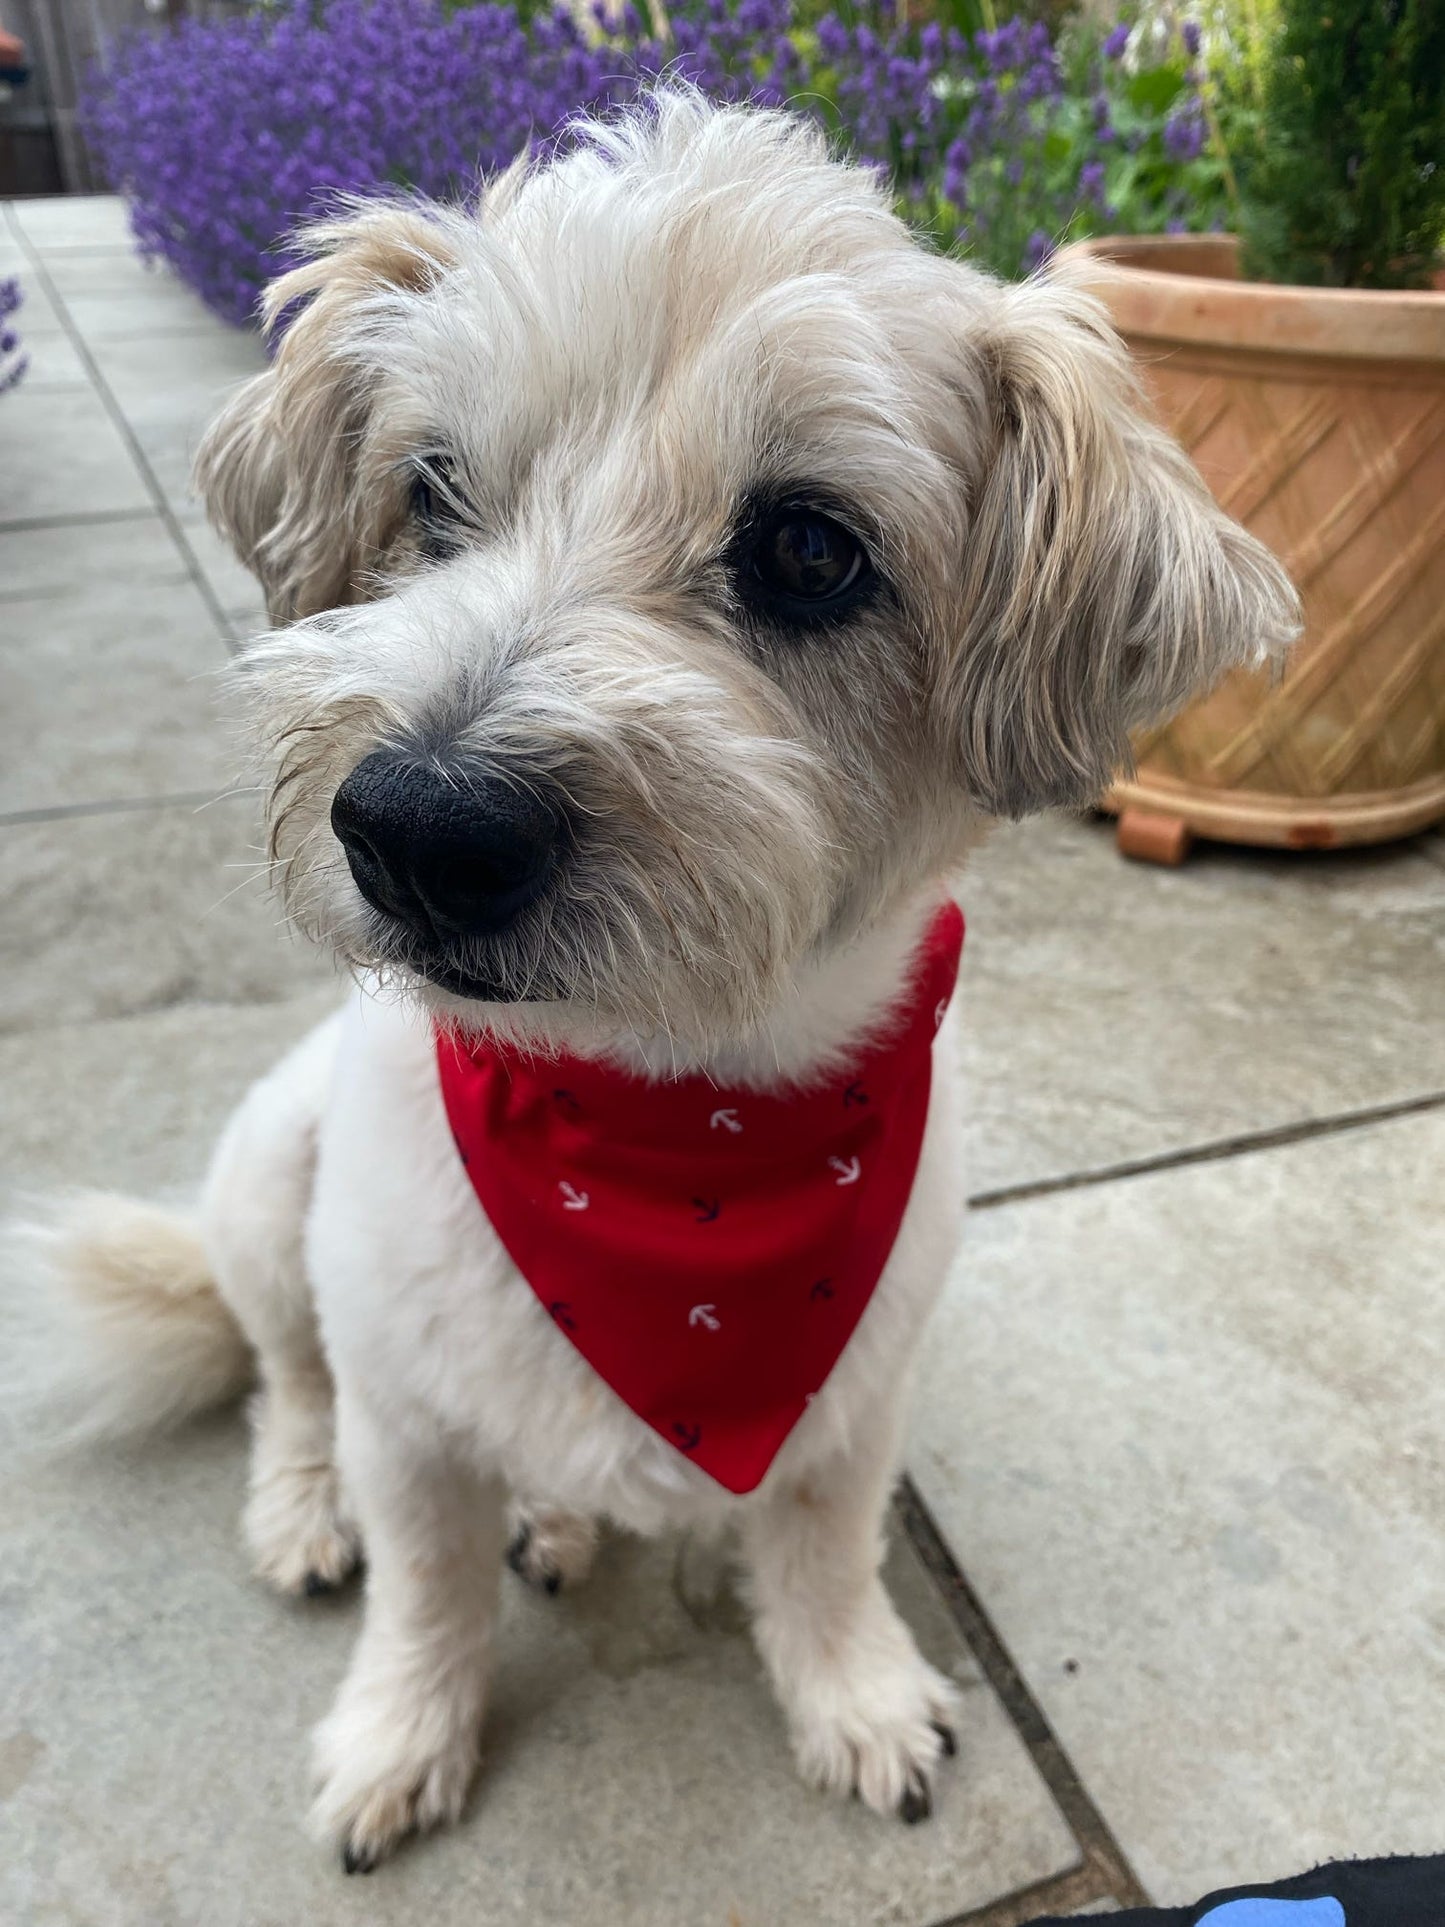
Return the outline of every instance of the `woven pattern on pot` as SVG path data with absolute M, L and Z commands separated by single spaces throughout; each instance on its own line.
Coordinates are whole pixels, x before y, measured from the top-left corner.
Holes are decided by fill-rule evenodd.
M 1399 788 L 1445 773 L 1445 378 L 1437 367 L 1256 358 L 1243 365 L 1212 352 L 1176 348 L 1164 359 L 1155 344 L 1139 344 L 1143 371 L 1164 418 L 1188 449 L 1223 505 L 1279 554 L 1303 595 L 1307 630 L 1286 674 L 1272 686 L 1267 676 L 1236 673 L 1210 697 L 1137 742 L 1140 767 L 1212 787 L 1318 798 Z

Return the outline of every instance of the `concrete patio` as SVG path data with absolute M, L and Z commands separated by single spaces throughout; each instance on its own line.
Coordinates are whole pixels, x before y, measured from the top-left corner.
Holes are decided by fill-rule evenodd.
M 931 1339 L 896 1522 L 893 1584 L 926 1648 L 964 1687 L 969 1716 L 932 1823 L 904 1830 L 801 1789 L 735 1607 L 680 1547 L 612 1543 L 587 1590 L 554 1602 L 511 1590 L 483 1781 L 461 1828 L 352 1883 L 301 1832 L 307 1728 L 326 1706 L 357 1624 L 358 1600 L 285 1605 L 250 1582 L 235 1531 L 245 1446 L 235 1414 L 156 1447 L 41 1468 L 13 1450 L 0 1472 L 0 1921 L 38 1927 L 327 1927 L 330 1922 L 776 1927 L 1014 1923 L 1281 1875 L 1327 1856 L 1445 1848 L 1445 838 L 1360 855 L 1281 858 L 1204 849 L 1176 873 L 1126 866 L 1102 823 L 1052 821 L 1001 832 L 971 881 L 962 999 L 973 1064 L 970 1239 Z M 0 274 L 21 273 L 29 375 L 0 405 L 0 1203 L 71 1180 L 183 1194 L 233 1099 L 337 994 L 327 965 L 287 941 L 257 870 L 253 801 L 234 794 L 212 674 L 262 616 L 257 588 L 205 527 L 186 483 L 190 448 L 221 395 L 263 355 L 130 253 L 120 203 L 79 199 L 0 206 Z

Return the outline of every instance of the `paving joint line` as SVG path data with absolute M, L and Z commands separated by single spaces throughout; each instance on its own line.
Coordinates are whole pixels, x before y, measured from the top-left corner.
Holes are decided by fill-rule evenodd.
M 1150 1900 L 978 1596 L 958 1564 L 911 1477 L 903 1475 L 893 1501 L 905 1533 L 928 1572 L 1084 1856 L 1082 1865 L 1004 1896 L 984 1907 L 950 1916 L 936 1927 L 1009 1927 L 1036 1917 L 1041 1908 L 1021 1913 L 1042 1893 L 1045 1908 L 1061 1893 L 1075 1907 L 1109 1897 L 1123 1906 L 1147 1906 Z
M 54 603 L 76 596 L 77 584 L 73 583 L 25 588 L 7 599 L 7 606 L 37 603 Z M 174 565 L 145 578 L 145 588 L 189 587 L 193 584 L 183 558 L 177 555 Z M 0 523 L 0 535 L 10 532 L 6 525 Z
M 1027 1927 L 1042 1917 L 1067 1916 L 1102 1900 L 1116 1897 L 1102 1885 L 1099 1870 L 1086 1862 L 1079 1867 L 1021 1888 L 1004 1897 L 940 1923 L 940 1927 Z
M 153 508 L 137 508 L 70 514 L 58 514 L 35 517 L 8 518 L 0 522 L 0 532 L 34 532 L 54 528 L 78 528 L 152 519 L 156 513 Z
M 968 1200 L 970 1210 L 990 1209 L 1162 1172 L 1222 1161 L 1254 1152 L 1282 1148 L 1445 1108 L 1445 1091 L 1439 1091 L 1236 1134 L 1171 1151 L 1130 1159 L 1059 1176 L 1023 1181 L 974 1193 Z
M 197 811 L 210 805 L 233 799 L 246 792 L 232 790 L 203 790 L 134 798 L 118 798 L 40 807 L 35 809 L 0 812 L 0 829 L 100 815 L 113 815 L 190 808 Z
M 22 246 L 29 254 L 40 284 L 57 309 L 63 326 L 105 410 L 128 449 L 155 507 L 187 568 L 191 581 L 200 593 L 216 625 L 219 640 L 228 654 L 236 652 L 235 628 L 222 607 L 219 596 L 202 569 L 183 527 L 134 431 L 53 280 L 39 252 L 22 233 Z

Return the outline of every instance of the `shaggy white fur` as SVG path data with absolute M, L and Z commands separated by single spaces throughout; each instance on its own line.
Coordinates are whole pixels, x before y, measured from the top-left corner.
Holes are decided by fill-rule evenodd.
M 592 1373 L 513 1271 L 458 1164 L 439 1096 L 432 1040 L 436 1020 L 617 1060 L 650 1077 L 701 1066 L 729 1086 L 783 1087 L 833 1062 L 896 1001 L 923 924 L 992 814 L 1089 798 L 1126 752 L 1127 730 L 1288 639 L 1295 600 L 1275 562 L 1219 512 L 1182 455 L 1141 411 L 1123 352 L 1089 299 L 1057 281 L 1007 288 L 915 245 L 868 174 L 837 163 L 814 131 L 778 113 L 713 109 L 678 89 L 617 123 L 589 128 L 567 157 L 494 183 L 477 212 L 377 203 L 313 234 L 314 260 L 278 284 L 273 315 L 304 299 L 275 359 L 217 424 L 199 464 L 213 514 L 265 580 L 277 624 L 239 674 L 268 773 L 272 856 L 290 915 L 361 973 L 356 997 L 247 1096 L 221 1142 L 195 1226 L 119 1201 L 91 1202 L 42 1244 L 31 1272 L 62 1319 L 38 1373 L 99 1429 L 194 1410 L 236 1387 L 247 1339 L 261 1375 L 247 1535 L 259 1572 L 288 1591 L 336 1584 L 366 1548 L 367 1620 L 349 1676 L 317 1739 L 316 1824 L 355 1869 L 461 1808 L 477 1762 L 503 1554 L 540 1584 L 582 1576 L 601 1516 L 636 1531 L 737 1528 L 760 1648 L 808 1779 L 910 1819 L 923 1816 L 956 1709 L 950 1686 L 923 1661 L 879 1582 L 881 1535 L 913 1357 L 961 1230 L 960 1094 L 945 1032 L 913 1198 L 879 1289 L 836 1369 L 755 1494 L 733 1499 L 658 1438 Z M 447 961 L 497 987 L 484 1001 L 441 987 L 410 933 L 361 895 L 328 819 L 340 783 L 379 747 L 433 770 L 466 765 L 563 798 L 572 840 L 550 886 L 512 928 L 458 940 Z M 749 600 L 747 532 L 779 501 L 828 513 L 867 555 L 871 591 L 812 627 Z

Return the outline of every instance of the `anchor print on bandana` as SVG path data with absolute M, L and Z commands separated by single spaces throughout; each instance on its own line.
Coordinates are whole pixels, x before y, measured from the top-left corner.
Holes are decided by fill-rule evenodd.
M 911 1193 L 927 1113 L 933 1032 L 954 988 L 963 934 L 962 916 L 951 903 L 940 909 L 919 948 L 906 996 L 831 1080 L 793 1092 L 729 1091 L 698 1075 L 649 1082 L 598 1062 L 572 1057 L 531 1061 L 494 1043 L 437 1035 L 440 1089 L 467 1182 L 550 1325 L 670 1448 L 733 1493 L 755 1488 L 842 1354 L 885 1268 Z

